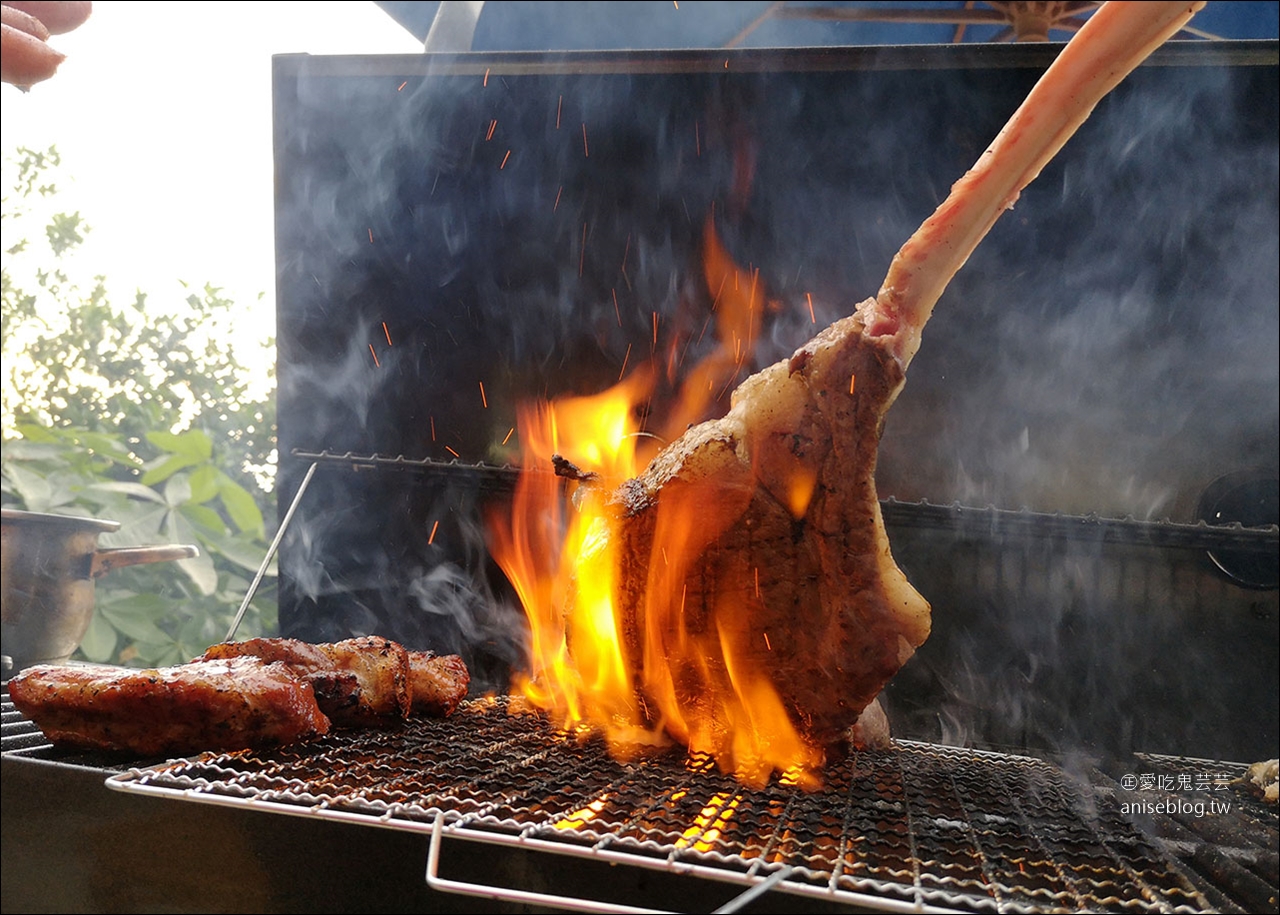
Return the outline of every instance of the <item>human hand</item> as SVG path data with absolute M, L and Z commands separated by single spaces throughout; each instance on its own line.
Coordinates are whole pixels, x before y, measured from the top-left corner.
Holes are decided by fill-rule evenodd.
M 63 2 L 56 0 L 5 0 L 0 6 L 2 17 L 2 41 L 0 45 L 0 79 L 25 90 L 35 83 L 52 77 L 66 56 L 46 43 L 50 35 L 68 32 L 82 24 L 89 17 L 92 7 L 91 2 Z

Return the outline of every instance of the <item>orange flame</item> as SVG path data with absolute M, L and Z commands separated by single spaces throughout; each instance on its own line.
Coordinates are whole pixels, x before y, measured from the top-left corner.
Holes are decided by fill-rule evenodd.
M 567 731 L 587 726 L 601 730 L 615 755 L 630 759 L 640 746 L 676 740 L 750 784 L 763 784 L 777 771 L 784 780 L 815 788 L 822 754 L 801 738 L 763 665 L 745 660 L 769 644 L 769 634 L 748 630 L 743 601 L 759 600 L 758 574 L 744 557 L 716 560 L 730 568 L 740 565 L 744 587 L 725 594 L 690 586 L 709 547 L 724 527 L 717 519 L 735 518 L 743 506 L 743 488 L 667 487 L 655 510 L 653 534 L 645 556 L 624 556 L 620 512 L 608 497 L 645 466 L 660 442 L 640 429 L 637 410 L 653 395 L 660 356 L 601 395 L 522 405 L 517 416 L 523 463 L 510 517 L 489 519 L 491 552 L 515 588 L 529 620 L 530 673 L 517 676 L 513 688 Z M 747 362 L 767 306 L 756 274 L 737 267 L 707 224 L 704 277 L 715 302 L 717 348 L 692 369 L 663 432 L 680 432 L 726 393 Z M 797 517 L 803 516 L 817 481 L 797 477 L 786 499 Z M 553 454 L 575 465 L 579 479 L 568 484 L 551 472 Z M 715 833 L 732 814 L 734 805 L 721 805 L 708 824 Z

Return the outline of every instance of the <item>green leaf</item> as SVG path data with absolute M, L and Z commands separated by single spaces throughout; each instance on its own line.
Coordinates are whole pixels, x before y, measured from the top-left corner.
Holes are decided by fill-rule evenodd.
M 262 539 L 240 535 L 219 540 L 216 547 L 223 556 L 247 572 L 256 574 L 269 547 Z M 272 577 L 277 574 L 276 557 L 274 557 L 265 574 Z
M 121 523 L 120 529 L 115 532 L 101 535 L 99 544 L 111 547 L 153 545 L 167 539 L 164 533 L 165 523 L 170 511 L 166 505 L 132 500 L 114 504 L 111 508 L 113 519 Z
M 179 507 L 182 516 L 192 525 L 197 539 L 203 542 L 216 538 L 222 538 L 225 534 L 225 524 L 220 514 L 214 509 L 202 504 L 196 504 L 192 501 Z
M 99 611 L 115 629 L 129 638 L 140 641 L 154 643 L 165 643 L 170 639 L 156 624 L 156 618 L 169 610 L 169 602 L 157 595 L 138 594 L 99 604 Z
M 168 505 L 176 507 L 191 501 L 192 492 L 188 474 L 176 474 L 169 479 L 164 488 L 165 501 Z
M 40 512 L 49 510 L 52 500 L 53 488 L 46 479 L 17 465 L 6 461 L 4 473 L 9 479 L 15 492 L 20 496 L 27 510 Z
M 217 585 L 217 573 L 212 555 L 208 553 L 201 553 L 200 555 L 189 559 L 178 560 L 176 564 L 190 579 L 202 595 L 209 595 L 215 592 Z
M 264 520 L 261 512 L 250 493 L 224 473 L 220 473 L 218 480 L 218 493 L 232 521 L 240 531 L 251 533 L 260 534 L 264 531 Z
M 189 479 L 190 494 L 186 502 L 202 505 L 218 495 L 221 471 L 211 464 L 206 464 L 197 468 L 190 474 Z
M 117 493 L 139 499 L 164 505 L 168 504 L 165 499 L 160 493 L 148 486 L 139 483 L 125 482 L 108 482 L 104 483 L 94 483 L 84 488 L 87 493 Z
M 117 631 L 102 612 L 95 612 L 85 635 L 80 642 L 79 650 L 87 660 L 99 663 L 107 663 L 113 659 L 118 641 Z
M 141 478 L 142 483 L 149 486 L 162 482 L 177 472 L 200 463 L 205 459 L 181 454 L 171 454 L 160 461 L 145 472 Z M 148 433 L 149 439 L 153 433 Z
M 192 458 L 192 463 L 210 460 L 212 456 L 212 440 L 202 431 L 193 429 L 178 434 L 153 431 L 146 434 L 146 440 L 172 454 Z
M 218 576 L 213 557 L 209 550 L 204 550 L 198 556 L 177 561 L 176 565 L 180 568 L 203 595 L 212 595 L 216 590 Z M 180 513 L 171 513 L 166 520 L 166 527 L 173 543 L 189 543 L 197 539 L 194 530 Z
M 112 460 L 132 466 L 137 466 L 139 462 L 136 456 L 132 455 L 128 448 L 118 437 L 101 433 L 85 431 L 80 434 L 80 444 L 96 453 Z
M 16 430 L 26 441 L 44 443 L 58 441 L 57 437 L 49 430 L 41 426 L 30 423 L 17 423 Z

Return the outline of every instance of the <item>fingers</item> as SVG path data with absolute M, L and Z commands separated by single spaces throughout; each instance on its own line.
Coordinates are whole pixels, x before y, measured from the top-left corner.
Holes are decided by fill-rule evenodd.
M 89 16 L 93 5 L 89 2 L 36 2 L 5 2 L 0 8 L 0 79 L 24 89 L 53 76 L 66 55 L 49 46 L 46 41 L 51 34 L 61 34 L 77 27 Z
M 40 20 L 26 12 L 6 4 L 0 7 L 0 15 L 3 25 L 15 28 L 42 41 L 46 41 L 50 34 L 47 28 Z
M 65 56 L 35 36 L 6 23 L 0 26 L 0 80 L 24 88 L 52 77 Z
M 61 0 L 6 0 L 4 6 L 28 14 L 41 22 L 50 34 L 61 34 L 73 30 L 84 22 L 92 11 L 92 2 L 61 2 Z

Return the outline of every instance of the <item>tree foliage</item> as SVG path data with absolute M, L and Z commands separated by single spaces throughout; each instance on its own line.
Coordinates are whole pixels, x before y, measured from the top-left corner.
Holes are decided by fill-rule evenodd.
M 267 488 L 274 461 L 274 405 L 271 391 L 255 395 L 251 374 L 225 342 L 237 309 L 214 285 L 189 293 L 182 302 L 153 304 L 141 291 L 125 306 L 111 302 L 102 275 L 83 285 L 70 267 L 89 230 L 78 213 L 40 213 L 56 196 L 57 150 L 20 149 L 6 167 L 3 207 L 4 256 L 2 288 L 4 401 L 3 499 L 6 507 L 108 518 L 123 523 L 119 532 L 99 536 L 100 547 L 189 542 L 202 548 L 196 559 L 119 569 L 98 581 L 95 620 L 80 649 L 87 659 L 147 665 L 184 661 L 224 635 L 266 550 L 271 498 Z M 268 585 L 255 600 L 239 634 L 258 634 L 275 629 L 274 589 Z

